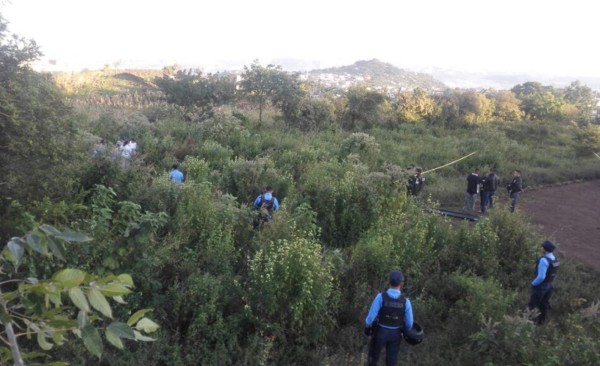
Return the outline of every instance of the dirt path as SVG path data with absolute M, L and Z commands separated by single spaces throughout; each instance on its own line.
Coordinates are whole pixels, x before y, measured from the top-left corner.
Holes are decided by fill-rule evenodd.
M 556 241 L 559 246 L 559 252 L 566 258 L 574 259 L 600 270 L 600 180 L 595 181 L 543 188 L 524 192 L 517 207 L 528 217 L 530 222 L 535 225 L 548 237 Z

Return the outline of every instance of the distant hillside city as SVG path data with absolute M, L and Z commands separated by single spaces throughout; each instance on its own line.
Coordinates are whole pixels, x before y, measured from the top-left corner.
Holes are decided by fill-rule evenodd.
M 577 80 L 596 91 L 600 91 L 600 77 L 592 77 L 581 75 L 565 76 L 533 74 L 513 72 L 479 71 L 450 69 L 437 67 L 410 68 L 400 68 L 394 65 L 375 59 L 358 61 L 351 65 L 325 68 L 321 68 L 318 61 L 312 61 L 286 58 L 270 60 L 260 60 L 270 64 L 279 65 L 286 71 L 301 73 L 304 81 L 317 81 L 324 85 L 328 85 L 335 88 L 346 88 L 357 83 L 370 82 L 374 85 L 385 87 L 389 90 L 403 90 L 417 87 L 428 90 L 433 90 L 446 87 L 453 88 L 482 88 L 509 89 L 516 85 L 529 81 L 535 81 L 556 87 L 564 87 Z M 242 70 L 243 63 L 239 61 L 232 61 L 213 65 L 199 65 L 183 64 L 178 66 L 184 69 L 201 69 L 205 72 L 216 72 Z M 154 64 L 150 65 L 144 62 L 130 62 L 118 61 L 105 64 L 103 68 L 146 70 L 150 69 L 159 70 L 165 66 L 164 64 Z M 74 70 L 72 65 L 56 60 L 47 60 L 43 62 L 36 62 L 36 69 L 51 72 L 60 72 Z M 103 66 L 99 64 L 88 69 L 99 69 Z
M 318 83 L 324 86 L 343 90 L 353 86 L 360 84 L 366 85 L 372 89 L 386 92 L 390 94 L 396 94 L 401 91 L 412 90 L 418 88 L 433 92 L 447 89 L 447 85 L 427 74 L 407 71 L 376 59 L 368 61 L 358 61 L 352 65 L 315 70 L 310 71 L 302 74 L 301 79 L 309 82 Z

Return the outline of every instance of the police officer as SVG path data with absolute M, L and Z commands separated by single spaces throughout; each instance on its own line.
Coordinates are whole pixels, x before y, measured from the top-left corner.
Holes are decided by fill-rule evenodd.
M 368 365 L 373 366 L 377 365 L 381 351 L 385 346 L 386 350 L 386 366 L 395 366 L 397 362 L 399 347 L 402 337 L 402 329 L 411 329 L 413 326 L 413 317 L 412 308 L 410 300 L 404 297 L 401 292 L 404 285 L 404 277 L 401 271 L 397 270 L 392 270 L 389 276 L 389 289 L 376 295 L 372 303 L 365 321 L 366 326 L 364 334 L 372 336 L 368 358 Z
M 407 195 L 417 196 L 421 190 L 424 184 L 425 180 L 425 178 L 421 175 L 422 171 L 423 170 L 419 167 L 418 166 L 415 170 L 415 174 L 410 177 L 407 184 Z
M 507 187 L 507 189 L 510 195 L 511 203 L 510 211 L 512 214 L 515 210 L 519 195 L 522 190 L 522 181 L 521 174 L 520 170 L 516 169 L 513 173 L 513 178 L 511 182 Z
M 254 227 L 256 228 L 262 224 L 267 222 L 271 220 L 274 212 L 279 209 L 279 203 L 277 199 L 273 194 L 273 187 L 267 186 L 264 191 L 265 192 L 256 197 L 253 206 L 257 211 L 258 209 L 258 214 L 255 218 Z
M 185 179 L 184 174 L 177 168 L 179 168 L 178 164 L 173 164 L 171 172 L 169 174 L 169 180 L 173 182 L 178 185 L 179 184 L 183 183 Z
M 532 286 L 530 299 L 528 304 L 528 308 L 530 311 L 537 307 L 540 311 L 540 315 L 536 318 L 536 323 L 542 325 L 546 319 L 547 313 L 550 308 L 549 300 L 554 290 L 552 283 L 556 276 L 558 268 L 560 264 L 553 253 L 556 247 L 552 241 L 546 240 L 542 244 L 543 255 L 537 259 L 534 275 L 535 277 L 531 283 Z

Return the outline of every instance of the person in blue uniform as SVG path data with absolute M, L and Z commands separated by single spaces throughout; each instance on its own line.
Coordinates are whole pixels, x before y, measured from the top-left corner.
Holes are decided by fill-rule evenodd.
M 403 329 L 411 329 L 413 326 L 413 317 L 412 306 L 410 300 L 402 295 L 402 291 L 404 284 L 404 276 L 400 270 L 392 270 L 389 276 L 389 288 L 385 291 L 377 294 L 372 303 L 365 321 L 365 335 L 372 335 L 368 358 L 368 366 L 376 366 L 379 360 L 381 351 L 385 346 L 386 352 L 386 366 L 394 366 L 397 364 L 400 343 L 402 338 L 402 333 Z

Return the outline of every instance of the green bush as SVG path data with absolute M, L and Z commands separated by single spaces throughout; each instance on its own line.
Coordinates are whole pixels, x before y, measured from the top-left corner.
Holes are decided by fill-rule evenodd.
M 281 338 L 282 344 L 298 342 L 308 345 L 317 345 L 322 341 L 332 325 L 332 316 L 337 305 L 331 300 L 335 298 L 332 274 L 332 265 L 329 259 L 322 255 L 322 249 L 319 243 L 309 238 L 295 237 L 290 240 L 284 239 L 274 242 L 265 243 L 256 253 L 248 265 L 250 269 L 247 296 L 249 305 L 266 333 Z

